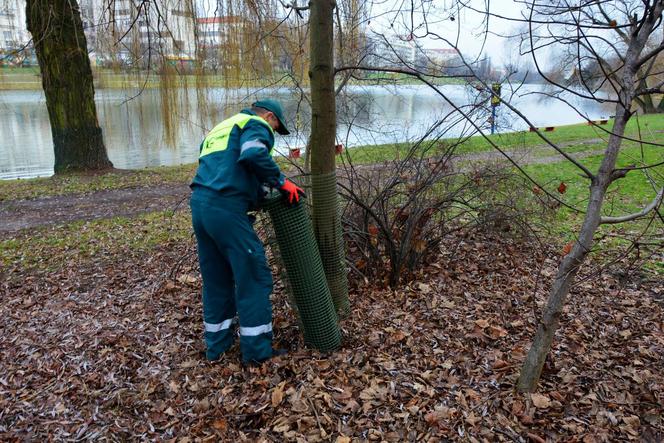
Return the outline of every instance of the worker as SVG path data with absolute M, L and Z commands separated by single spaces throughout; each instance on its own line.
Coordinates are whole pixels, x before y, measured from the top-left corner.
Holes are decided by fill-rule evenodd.
M 280 190 L 290 204 L 296 204 L 304 194 L 302 189 L 284 177 L 271 155 L 274 145 L 274 132 L 284 135 L 289 135 L 281 105 L 273 99 L 255 101 L 251 107 L 221 122 L 209 132 L 200 146 L 199 165 L 192 183 L 191 209 L 193 226 L 197 241 L 199 260 L 203 283 L 202 297 L 207 360 L 218 360 L 234 343 L 236 314 L 239 319 L 240 344 L 243 364 L 258 364 L 286 351 L 272 349 L 272 309 L 269 297 L 272 291 L 272 278 L 263 247 L 252 226 L 255 218 L 247 213 L 257 209 L 266 187 Z

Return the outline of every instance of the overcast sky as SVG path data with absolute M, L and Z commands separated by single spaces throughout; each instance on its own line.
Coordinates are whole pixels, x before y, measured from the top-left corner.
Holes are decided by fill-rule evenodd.
M 458 46 L 465 55 L 476 56 L 482 51 L 491 57 L 494 63 L 499 64 L 509 59 L 511 53 L 516 51 L 514 43 L 510 43 L 500 35 L 509 35 L 515 32 L 517 24 L 495 17 L 490 17 L 490 31 L 487 35 L 485 25 L 486 16 L 469 8 L 457 9 L 457 0 L 434 0 L 426 3 L 426 14 L 429 30 L 434 32 L 456 44 L 458 35 Z M 406 34 L 411 26 L 411 12 L 399 12 L 407 2 L 400 0 L 373 0 L 370 13 L 373 18 L 368 29 L 375 33 L 383 33 Z M 471 7 L 484 12 L 488 6 L 491 13 L 512 18 L 521 18 L 522 5 L 511 0 L 463 0 Z M 423 14 L 413 14 L 412 21 L 415 25 L 415 35 L 424 35 Z M 445 42 L 431 38 L 422 40 L 423 46 L 429 48 L 443 48 L 447 46 Z
M 459 34 L 460 38 L 458 44 L 463 53 L 469 56 L 476 56 L 481 50 L 490 57 L 495 64 L 501 64 L 509 58 L 514 46 L 496 34 L 506 35 L 515 30 L 515 24 L 495 17 L 490 18 L 491 32 L 485 38 L 485 29 L 482 25 L 485 15 L 465 8 L 458 12 L 458 0 L 415 0 L 414 3 L 425 3 L 426 15 L 430 30 L 454 42 Z M 356 0 L 365 3 L 370 20 L 367 31 L 371 33 L 405 37 L 410 26 L 410 0 Z M 520 17 L 522 5 L 512 0 L 461 0 L 477 10 L 486 10 L 487 4 L 492 13 L 509 17 Z M 214 15 L 217 2 L 213 0 L 197 0 L 199 15 Z M 421 40 L 422 47 L 431 48 L 443 48 L 448 46 L 443 42 L 430 39 Z M 416 27 L 424 22 L 420 8 L 412 17 Z M 424 27 L 416 29 L 416 35 L 423 33 Z M 288 11 L 284 8 L 276 14 L 284 14 Z M 298 4 L 304 5 L 306 0 L 298 0 Z M 284 0 L 284 3 L 289 3 L 293 0 Z

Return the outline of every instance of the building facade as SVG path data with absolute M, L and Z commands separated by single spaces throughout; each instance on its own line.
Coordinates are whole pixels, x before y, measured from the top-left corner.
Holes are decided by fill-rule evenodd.
M 25 8 L 25 4 L 24 0 L 0 0 L 0 52 L 7 53 L 11 51 L 15 51 L 23 47 L 29 42 L 30 38 L 26 28 Z

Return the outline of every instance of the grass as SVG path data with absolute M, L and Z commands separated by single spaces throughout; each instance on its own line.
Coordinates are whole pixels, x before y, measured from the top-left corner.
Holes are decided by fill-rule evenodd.
M 0 262 L 5 269 L 15 266 L 25 269 L 36 269 L 47 272 L 57 271 L 68 263 L 96 261 L 103 262 L 106 257 L 119 254 L 138 254 L 150 251 L 171 241 L 190 239 L 192 231 L 189 213 L 185 211 L 163 211 L 143 214 L 135 217 L 119 217 L 90 221 L 79 221 L 60 226 L 34 228 L 17 234 L 11 238 L 0 241 Z
M 105 68 L 93 68 L 94 87 L 98 89 L 154 88 L 161 87 L 160 77 L 157 72 L 147 73 L 143 71 L 137 72 L 117 71 Z M 0 67 L 0 90 L 42 90 L 42 85 L 39 67 L 27 67 L 23 68 L 9 67 Z M 209 74 L 204 77 L 204 82 L 207 87 L 259 87 L 269 85 L 278 85 L 283 77 L 280 73 L 275 73 L 271 76 L 236 80 L 228 79 L 216 74 Z M 197 80 L 195 74 L 181 74 L 176 77 L 180 85 L 188 85 L 194 88 Z
M 550 153 L 545 155 L 554 155 L 555 151 L 537 133 L 526 131 L 518 131 L 509 133 L 488 135 L 486 139 L 481 136 L 470 137 L 456 148 L 456 154 L 470 154 L 495 150 L 489 140 L 497 145 L 502 149 L 512 151 L 530 149 L 537 147 L 546 148 Z M 561 146 L 566 152 L 577 152 L 602 148 L 608 140 L 608 134 L 603 130 L 610 131 L 613 121 L 609 120 L 606 125 L 599 125 L 602 129 L 586 124 L 565 125 L 557 127 L 554 131 L 542 133 L 553 143 Z M 376 163 L 401 157 L 407 154 L 411 146 L 411 143 L 394 143 L 390 144 L 352 147 L 345 152 L 353 162 L 359 164 Z M 633 138 L 640 138 L 651 141 L 664 142 L 664 115 L 658 114 L 641 116 L 637 119 L 631 119 L 626 128 L 626 136 Z M 434 155 L 442 150 L 451 143 L 456 143 L 457 139 L 444 139 L 435 144 L 427 143 L 423 144 L 423 149 L 430 149 L 429 155 Z M 640 125 L 641 137 L 639 137 L 639 126 Z
M 548 191 L 558 195 L 557 189 L 562 182 L 567 186 L 565 193 L 559 196 L 565 203 L 585 212 L 589 196 L 589 180 L 582 177 L 579 169 L 569 162 L 558 162 L 544 165 L 528 165 L 524 169 Z M 623 178 L 612 183 L 609 187 L 602 210 L 603 216 L 619 216 L 638 212 L 655 198 L 657 192 L 642 171 L 631 171 Z M 653 236 L 655 242 L 660 241 L 664 228 L 661 219 L 652 211 L 649 217 L 622 224 L 600 226 L 596 235 L 598 246 L 602 251 L 621 250 L 628 244 L 627 238 L 641 237 L 642 241 Z M 554 221 L 550 225 L 554 238 L 562 244 L 575 240 L 583 221 L 583 213 L 579 213 L 562 206 L 556 213 Z M 632 164 L 655 164 L 664 161 L 664 151 L 651 148 L 645 151 L 642 159 L 640 147 L 627 145 L 620 153 L 617 163 L 617 167 L 625 167 Z M 656 188 L 664 187 L 664 164 L 648 170 Z M 595 155 L 579 160 L 592 171 L 596 171 L 602 161 L 603 155 Z M 664 263 L 656 261 L 649 261 L 646 267 L 660 275 L 664 274 Z
M 6 180 L 0 180 L 0 201 L 23 199 L 81 193 L 86 193 L 104 190 L 121 189 L 145 186 L 154 186 L 168 184 L 179 184 L 188 183 L 195 174 L 196 164 L 188 164 L 187 165 L 147 168 L 140 170 L 116 170 L 112 172 L 101 174 L 76 173 L 61 175 L 45 178 Z
M 523 168 L 548 191 L 558 194 L 557 188 L 564 182 L 567 188 L 561 199 L 571 206 L 584 210 L 587 203 L 589 187 L 589 180 L 580 175 L 581 171 L 569 162 L 558 162 L 550 164 L 528 165 Z M 614 216 L 637 211 L 653 199 L 656 193 L 653 189 L 644 173 L 640 171 L 632 171 L 623 178 L 612 183 L 607 191 L 607 199 L 604 208 L 604 216 Z M 617 163 L 617 167 L 625 167 L 631 164 L 641 164 L 641 157 L 639 147 L 628 147 L 621 151 Z M 654 164 L 664 161 L 664 151 L 660 152 L 651 149 L 644 152 L 643 162 L 647 164 Z M 604 155 L 595 155 L 579 160 L 592 171 L 596 171 Z M 650 173 L 656 184 L 660 186 L 664 185 L 664 164 L 650 169 Z M 567 208 L 563 211 L 572 211 Z
M 63 226 L 37 228 L 13 234 L 0 242 L 0 261 L 3 267 L 14 266 L 50 271 L 77 261 L 101 260 L 113 254 L 129 254 L 149 251 L 174 239 L 183 240 L 192 235 L 188 213 L 165 211 L 145 214 L 135 217 L 119 217 L 103 220 L 74 222 Z M 133 171 L 116 171 L 102 175 L 74 174 L 39 179 L 0 181 L 0 201 L 145 186 L 189 183 L 197 165 L 182 166 L 150 168 Z M 588 182 L 570 162 L 562 162 L 524 166 L 524 169 L 550 192 L 556 193 L 561 181 L 567 185 L 567 191 L 560 198 L 583 211 L 587 203 Z M 638 211 L 654 197 L 655 192 L 642 171 L 633 171 L 610 186 L 604 210 L 605 215 L 620 215 Z M 625 245 L 617 236 L 637 233 L 647 227 L 650 234 L 662 233 L 662 223 L 658 220 L 649 226 L 647 219 L 627 224 L 601 227 L 598 235 L 599 243 L 603 250 Z M 553 241 L 562 244 L 574 239 L 583 219 L 582 215 L 561 206 L 552 225 Z M 642 160 L 640 147 L 632 142 L 625 142 L 625 148 L 620 152 L 618 167 L 644 162 L 653 164 L 664 161 L 664 149 L 653 147 L 646 149 Z M 379 147 L 366 147 L 348 151 L 356 160 L 391 159 L 407 145 L 389 146 L 381 153 Z M 593 128 L 578 126 L 563 128 L 557 136 L 561 139 L 573 140 L 574 135 L 585 138 Z M 654 128 L 660 128 L 662 117 L 654 116 L 642 119 L 651 132 L 648 138 L 659 139 Z M 599 154 L 579 160 L 591 170 L 596 170 L 602 158 Z M 651 169 L 651 175 L 659 187 L 664 184 L 664 165 Z M 602 143 L 585 145 L 571 144 L 568 149 L 576 151 L 601 147 Z M 661 275 L 664 271 L 664 264 L 650 263 L 648 267 Z M 470 139 L 467 153 L 480 146 L 478 141 Z M 510 139 L 505 135 L 501 135 L 501 140 Z

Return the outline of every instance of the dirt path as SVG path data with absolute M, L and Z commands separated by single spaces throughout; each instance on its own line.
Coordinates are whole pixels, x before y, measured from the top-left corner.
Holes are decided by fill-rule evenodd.
M 17 200 L 0 202 L 0 232 L 11 232 L 46 225 L 60 224 L 80 220 L 90 220 L 132 215 L 168 209 L 174 209 L 180 205 L 186 205 L 186 200 L 189 195 L 189 187 L 185 184 L 169 184 L 157 187 L 153 186 L 103 191 L 86 194 L 74 194 L 26 200 Z
M 60 224 L 81 220 L 91 220 L 123 216 L 127 216 L 156 211 L 186 207 L 190 191 L 188 185 L 184 184 L 168 184 L 160 186 L 140 187 L 105 191 L 83 194 L 74 194 L 25 200 L 12 200 L 0 202 L 0 233 L 8 233 L 41 226 Z M 541 148 L 535 148 L 530 150 L 508 151 L 509 155 L 520 164 L 547 164 L 561 161 L 561 156 L 542 155 L 552 151 Z M 508 162 L 500 153 L 493 151 L 461 156 L 455 161 L 463 171 L 469 163 L 480 162 Z M 571 154 L 576 158 L 582 158 L 603 153 L 602 149 Z

